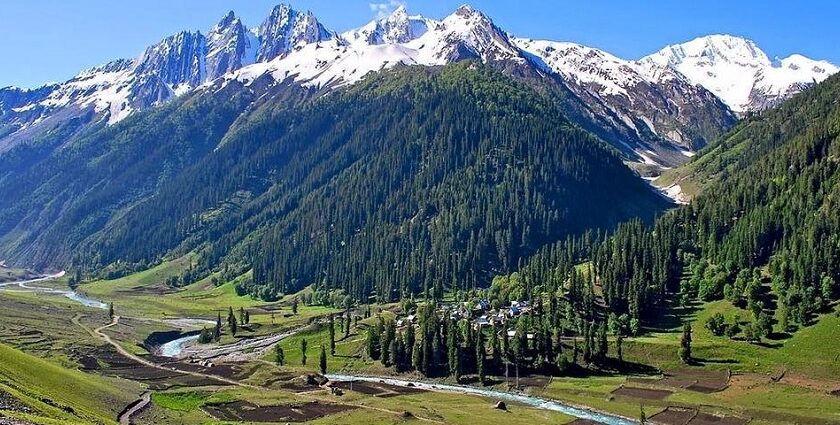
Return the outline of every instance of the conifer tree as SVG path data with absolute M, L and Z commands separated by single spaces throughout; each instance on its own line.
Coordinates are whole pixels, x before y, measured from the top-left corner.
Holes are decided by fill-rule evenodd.
M 680 344 L 680 350 L 679 354 L 680 358 L 684 363 L 689 364 L 692 358 L 691 348 L 692 336 L 692 331 L 691 324 L 687 322 L 683 327 L 683 331 Z
M 320 372 L 322 375 L 327 373 L 327 357 L 326 350 L 323 344 L 322 343 L 321 348 L 319 362 L 319 366 Z
M 479 382 L 482 386 L 485 382 L 485 357 L 486 355 L 484 343 L 483 334 L 479 328 L 476 337 L 476 366 L 478 377 Z
M 330 352 L 332 356 L 335 356 L 336 345 L 335 336 L 335 324 L 334 317 L 331 313 L 329 316 L 328 328 L 329 332 L 330 344 Z
M 280 366 L 283 366 L 285 362 L 285 354 L 283 349 L 278 343 L 275 347 L 275 363 Z

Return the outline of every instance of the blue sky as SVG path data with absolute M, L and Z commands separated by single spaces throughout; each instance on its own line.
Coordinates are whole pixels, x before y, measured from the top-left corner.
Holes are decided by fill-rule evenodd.
M 606 50 L 623 58 L 637 58 L 671 44 L 712 33 L 727 33 L 751 38 L 772 57 L 800 53 L 810 57 L 840 63 L 840 2 L 825 0 L 706 0 L 700 1 L 668 0 L 474 0 L 469 4 L 489 14 L 500 27 L 519 36 L 577 42 Z M 64 81 L 85 68 L 122 57 L 135 57 L 148 45 L 182 29 L 207 30 L 229 10 L 234 10 L 250 27 L 257 26 L 279 0 L 145 0 L 141 1 L 83 0 L 74 1 L 26 0 L 0 3 L 0 86 L 34 87 L 48 81 Z M 373 4 L 382 4 L 387 10 L 395 0 L 292 0 L 292 7 L 312 10 L 328 28 L 341 31 L 363 25 L 375 16 Z M 466 0 L 406 0 L 409 12 L 442 19 Z

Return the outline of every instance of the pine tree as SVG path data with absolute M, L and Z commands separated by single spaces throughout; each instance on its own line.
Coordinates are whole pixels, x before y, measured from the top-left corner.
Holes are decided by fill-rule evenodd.
M 616 348 L 617 356 L 619 363 L 623 362 L 623 339 L 624 339 L 623 335 L 620 333 L 616 335 Z
M 222 323 L 221 318 L 220 312 L 218 313 L 217 314 L 217 319 L 213 332 L 213 337 L 214 341 L 218 342 L 220 340 L 221 336 Z
M 294 296 L 292 302 L 292 313 L 293 315 L 297 315 L 298 313 L 298 305 L 299 301 L 297 296 Z
M 601 362 L 607 359 L 608 353 L 608 347 L 607 328 L 606 323 L 602 322 L 599 326 L 598 330 L 597 357 Z
M 238 331 L 238 327 L 237 320 L 234 316 L 231 321 L 230 326 L 231 335 L 235 337 Z
M 369 327 L 367 330 L 366 346 L 366 350 L 367 354 L 370 359 L 375 360 L 379 359 L 379 338 L 376 332 L 374 327 Z
M 109 318 L 112 320 L 114 320 L 115 316 L 114 305 L 112 301 L 108 306 L 108 310 Z
M 326 350 L 323 344 L 322 343 L 321 347 L 319 363 L 320 372 L 322 375 L 326 374 L 327 370 L 327 357 Z
M 412 352 L 411 361 L 412 366 L 414 370 L 422 372 L 424 367 L 422 355 L 423 355 L 423 352 L 421 340 L 415 340 L 415 344 L 411 351 Z
M 349 308 L 348 308 L 346 313 L 346 317 L 344 321 L 344 337 L 345 339 L 349 337 L 350 333 L 351 325 L 351 314 Z
M 684 324 L 683 331 L 680 344 L 680 353 L 679 351 L 680 358 L 684 363 L 689 364 L 691 361 L 692 356 L 691 352 L 692 332 L 691 324 L 687 322 Z
M 283 348 L 278 344 L 275 347 L 275 361 L 279 366 L 283 366 L 285 362 L 285 356 Z
M 455 375 L 458 362 L 460 343 L 460 333 L 457 329 L 456 322 L 450 320 L 448 323 L 448 333 L 447 349 L 448 347 L 447 359 L 450 374 Z
M 476 365 L 479 382 L 482 386 L 485 382 L 485 357 L 486 355 L 484 343 L 483 334 L 479 328 L 476 337 Z
M 329 332 L 330 344 L 330 351 L 332 356 L 335 356 L 336 347 L 335 334 L 335 326 L 334 317 L 331 313 L 329 316 L 328 328 Z
M 497 326 L 494 326 L 491 330 L 491 347 L 492 353 L 493 367 L 498 368 L 502 363 L 501 347 L 500 340 L 498 333 L 499 331 Z
M 397 343 L 397 339 L 391 339 L 389 344 L 388 353 L 389 354 L 388 361 L 388 365 L 396 367 L 399 369 L 399 354 L 398 350 L 399 344 Z
M 304 337 L 304 339 L 301 339 L 300 347 L 301 351 L 301 364 L 305 366 L 307 362 L 307 341 Z

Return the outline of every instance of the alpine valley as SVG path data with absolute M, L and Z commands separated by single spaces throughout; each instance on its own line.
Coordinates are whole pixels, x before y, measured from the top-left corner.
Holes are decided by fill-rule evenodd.
M 665 47 L 643 58 L 623 59 L 602 50 L 566 41 L 537 40 L 504 31 L 484 12 L 465 5 L 440 20 L 411 14 L 403 6 L 356 29 L 337 33 L 312 13 L 281 3 L 252 28 L 231 11 L 208 31 L 179 31 L 138 54 L 83 71 L 64 83 L 0 88 L 0 387 L 0 424 L 107 423 L 136 424 L 273 423 L 387 424 L 419 421 L 452 424 L 483 423 L 840 424 L 840 337 L 840 167 L 840 67 L 797 54 L 773 60 L 750 39 L 718 33 Z

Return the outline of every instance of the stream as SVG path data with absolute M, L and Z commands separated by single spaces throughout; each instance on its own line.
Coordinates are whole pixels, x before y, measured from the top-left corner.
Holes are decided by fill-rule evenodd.
M 49 294 L 61 295 L 82 305 L 88 307 L 100 309 L 108 309 L 108 304 L 85 296 L 75 291 L 71 290 L 58 289 L 35 286 L 30 285 L 36 283 L 59 278 L 64 276 L 66 272 L 62 272 L 33 279 L 15 282 L 9 282 L 0 284 L 0 290 L 12 292 L 29 292 Z M 8 289 L 15 286 L 21 289 Z
M 391 385 L 403 387 L 410 387 L 432 391 L 475 395 L 504 401 L 524 404 L 535 408 L 559 412 L 581 419 L 586 419 L 608 425 L 635 425 L 637 422 L 627 418 L 594 411 L 581 407 L 572 406 L 556 401 L 533 396 L 468 386 L 426 383 L 418 381 L 409 381 L 385 377 L 348 375 L 342 374 L 327 374 L 326 377 L 331 380 L 347 382 L 349 381 L 380 382 Z
M 435 384 L 397 379 L 391 377 L 361 376 L 341 374 L 326 374 L 327 379 L 338 381 L 352 381 L 379 382 L 402 387 L 411 387 L 433 391 L 473 395 L 522 404 L 541 409 L 559 412 L 578 418 L 590 420 L 608 425 L 632 425 L 638 423 L 630 419 L 565 404 L 560 402 L 539 397 L 476 387 L 445 384 Z M 75 291 L 31 286 L 32 284 L 62 277 L 65 273 L 61 272 L 34 279 L 0 284 L 0 290 L 11 291 L 20 291 L 62 295 L 86 307 L 108 309 L 108 304 L 85 296 Z M 189 335 L 172 340 L 161 345 L 157 354 L 165 357 L 177 358 L 182 357 L 190 346 L 198 339 L 198 335 Z M 252 341 L 271 345 L 303 329 L 299 328 L 285 333 L 266 338 L 261 341 Z M 223 347 L 208 357 L 215 357 L 228 353 L 224 350 L 235 349 L 240 350 L 245 347 Z M 175 319 L 196 322 L 190 324 L 210 323 L 214 322 L 197 319 Z M 15 286 L 21 289 L 8 289 Z

